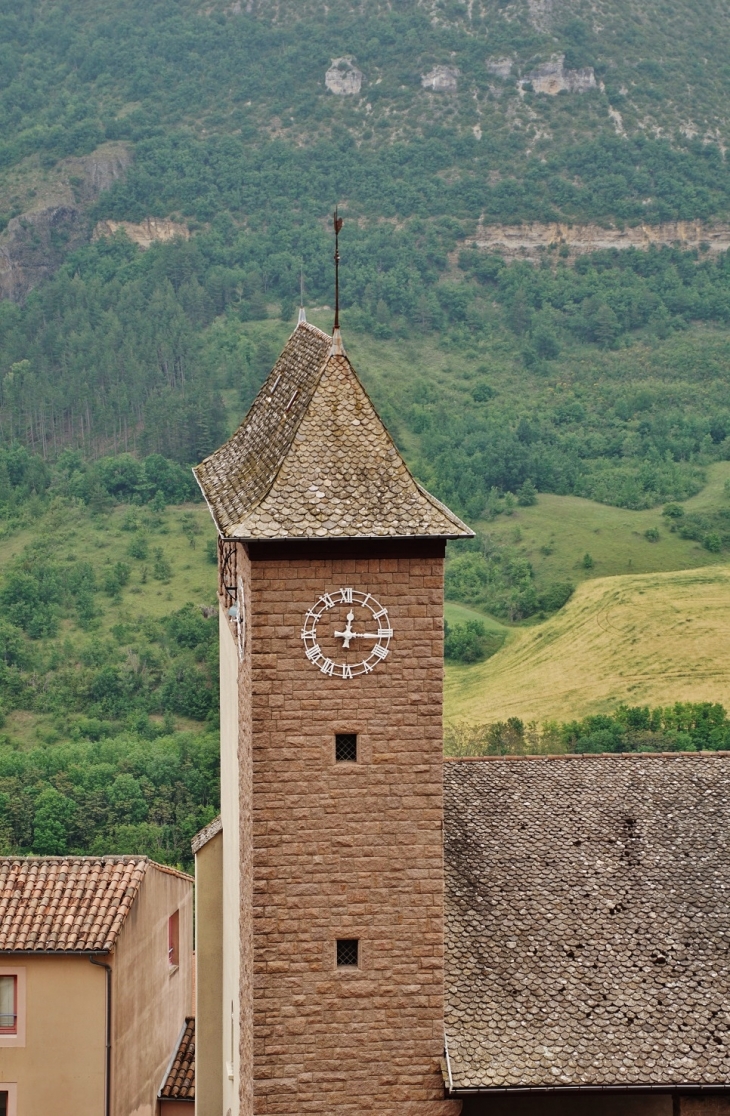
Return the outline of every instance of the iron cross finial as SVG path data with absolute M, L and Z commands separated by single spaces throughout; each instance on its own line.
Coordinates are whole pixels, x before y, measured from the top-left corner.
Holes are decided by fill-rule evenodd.
M 343 224 L 343 219 L 338 216 L 338 210 L 336 206 L 333 217 L 333 223 L 335 234 L 335 252 L 334 256 L 335 268 L 335 312 L 334 329 L 339 330 L 339 267 L 340 259 L 338 243 L 339 234 Z

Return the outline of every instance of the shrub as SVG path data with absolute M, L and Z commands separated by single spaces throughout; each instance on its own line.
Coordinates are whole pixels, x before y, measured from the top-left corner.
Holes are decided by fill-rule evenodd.
M 715 553 L 720 553 L 722 550 L 722 540 L 719 534 L 715 532 L 709 532 L 704 538 L 702 544 L 706 550 Z
M 128 549 L 128 553 L 133 559 L 143 560 L 147 559 L 149 552 L 149 543 L 148 538 L 141 534 L 134 537 L 130 542 Z
M 449 660 L 467 663 L 473 663 L 483 660 L 489 653 L 489 638 L 484 623 L 478 620 L 469 620 L 462 624 L 457 624 L 452 627 L 447 623 L 445 624 L 444 657 Z
M 662 514 L 666 517 L 673 519 L 678 519 L 684 517 L 684 509 L 679 503 L 670 503 L 664 506 Z
M 583 557 L 581 564 L 584 569 L 592 569 L 594 566 L 594 560 L 590 554 L 591 553 L 586 552 Z
M 555 583 L 547 587 L 538 597 L 538 604 L 541 609 L 547 612 L 553 612 L 558 610 L 564 606 L 573 594 L 574 588 L 572 584 L 565 582 L 560 583 Z
M 647 529 L 644 533 L 644 537 L 650 542 L 654 543 L 659 541 L 660 537 L 659 532 L 657 528 L 652 527 Z
M 159 547 L 153 551 L 153 578 L 167 583 L 172 577 L 172 568 L 161 547 Z
M 534 506 L 537 502 L 537 489 L 531 479 L 527 478 L 518 489 L 517 494 L 517 501 L 520 506 Z

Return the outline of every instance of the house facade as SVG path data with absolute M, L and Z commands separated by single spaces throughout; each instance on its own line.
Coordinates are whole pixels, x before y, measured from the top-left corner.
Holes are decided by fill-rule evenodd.
M 0 1095 L 9 1116 L 103 1114 L 107 1116 L 157 1116 L 159 1086 L 192 999 L 192 878 L 142 857 L 0 857 Z

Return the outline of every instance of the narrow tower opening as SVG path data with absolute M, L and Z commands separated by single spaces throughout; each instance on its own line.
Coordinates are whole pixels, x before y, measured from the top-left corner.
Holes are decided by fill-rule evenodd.
M 337 968 L 357 967 L 359 959 L 359 939 L 337 939 Z
M 340 733 L 335 735 L 335 759 L 337 763 L 348 762 L 357 762 L 357 735 L 352 733 Z

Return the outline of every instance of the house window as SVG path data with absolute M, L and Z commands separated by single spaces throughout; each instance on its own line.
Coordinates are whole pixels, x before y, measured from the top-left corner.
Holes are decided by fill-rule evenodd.
M 359 955 L 359 941 L 356 939 L 337 939 L 337 968 L 354 968 L 358 967 Z
M 177 967 L 179 964 L 179 910 L 177 910 L 169 917 L 168 924 L 168 959 L 170 966 Z
M 357 762 L 357 735 L 353 733 L 339 733 L 335 735 L 335 756 L 336 762 Z
M 11 1035 L 17 1035 L 18 1001 L 18 981 L 16 975 L 1 975 L 0 980 L 0 1034 Z M 0 1109 L 0 1116 L 2 1116 L 2 1109 Z
M 10 1047 L 23 1048 L 26 1044 L 26 969 L 22 966 L 1 966 L 0 971 L 0 1048 Z M 14 1111 L 14 1086 L 9 1086 L 9 1113 Z M 0 1087 L 5 1088 L 6 1084 L 0 1081 Z
M 0 1085 L 0 1116 L 16 1116 L 17 1112 L 17 1083 L 12 1083 L 2 1082 Z

